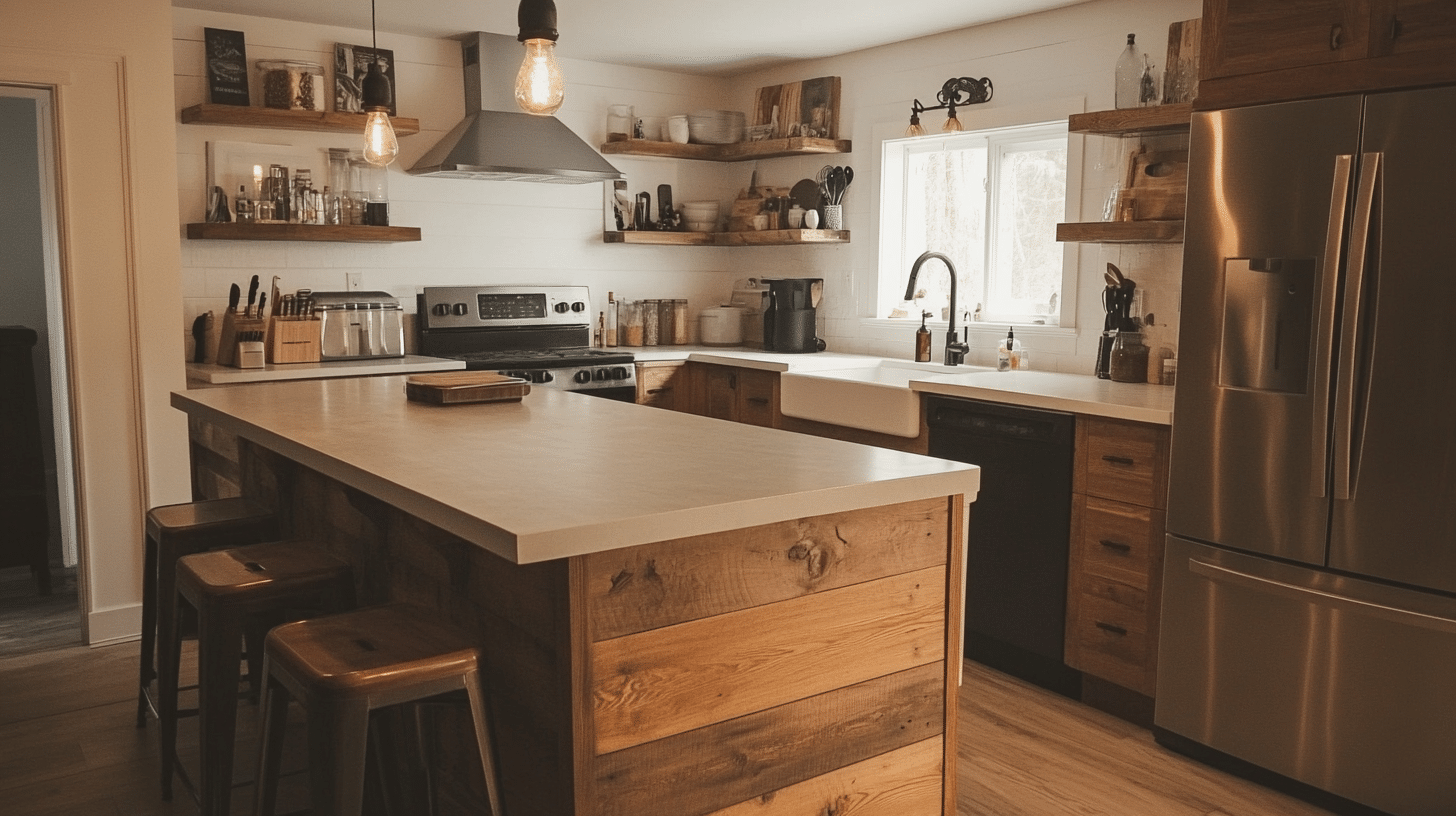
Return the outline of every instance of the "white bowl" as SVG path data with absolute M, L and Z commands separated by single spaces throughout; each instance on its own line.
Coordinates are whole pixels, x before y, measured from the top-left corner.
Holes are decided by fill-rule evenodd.
M 733 144 L 743 141 L 746 128 L 746 114 L 740 111 L 706 110 L 699 110 L 688 115 L 689 137 L 691 142 L 706 144 Z
M 693 232 L 712 232 L 716 231 L 716 221 L 704 221 L 702 222 L 689 220 L 685 222 L 687 230 Z

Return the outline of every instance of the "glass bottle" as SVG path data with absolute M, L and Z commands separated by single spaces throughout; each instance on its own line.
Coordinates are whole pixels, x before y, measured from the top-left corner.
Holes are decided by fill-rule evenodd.
M 662 299 L 657 302 L 658 312 L 659 345 L 673 345 L 675 332 L 673 304 L 673 299 Z
M 604 328 L 604 346 L 609 347 L 616 347 L 619 342 L 618 325 L 619 321 L 618 310 L 618 303 L 615 298 L 614 292 L 609 291 Z
M 642 305 L 640 301 L 623 300 L 619 304 L 619 314 L 626 330 L 619 335 L 619 340 L 624 346 L 642 347 L 644 330 L 642 315 Z
M 1126 47 L 1118 58 L 1115 65 L 1115 109 L 1135 108 L 1140 106 L 1141 82 L 1144 64 L 1135 47 L 1135 34 L 1128 33 Z

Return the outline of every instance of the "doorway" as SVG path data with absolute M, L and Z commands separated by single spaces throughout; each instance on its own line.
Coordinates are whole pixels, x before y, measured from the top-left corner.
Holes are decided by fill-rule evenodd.
M 65 304 L 59 252 L 59 213 L 56 178 L 57 161 L 52 90 L 45 88 L 0 84 L 0 188 L 7 192 L 0 200 L 0 254 L 4 296 L 0 298 L 0 326 L 21 326 L 34 331 L 35 340 L 29 360 L 34 382 L 34 418 L 21 435 L 39 435 L 40 472 L 35 478 L 39 493 L 32 502 L 45 504 L 35 534 L 45 537 L 47 577 L 19 558 L 0 556 L 0 656 L 82 644 L 85 637 L 80 580 L 74 463 L 66 343 Z M 7 541 L 3 546 L 24 546 L 30 542 Z

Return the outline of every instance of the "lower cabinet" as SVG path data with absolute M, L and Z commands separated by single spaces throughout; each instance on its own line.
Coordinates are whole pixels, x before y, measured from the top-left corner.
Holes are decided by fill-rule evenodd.
M 1162 426 L 1082 416 L 1078 418 L 1074 469 L 1065 654 L 1066 663 L 1084 673 L 1152 698 L 1156 688 L 1157 646 L 1166 504 L 1168 429 Z
M 686 363 L 682 361 L 654 361 L 636 363 L 637 394 L 635 403 L 671 410 L 686 410 L 685 406 L 690 397 L 685 369 Z
M 781 422 L 779 410 L 779 372 L 745 367 L 689 362 L 685 363 L 677 376 L 685 386 L 686 400 L 680 392 L 674 409 L 711 417 L 765 427 L 778 428 Z

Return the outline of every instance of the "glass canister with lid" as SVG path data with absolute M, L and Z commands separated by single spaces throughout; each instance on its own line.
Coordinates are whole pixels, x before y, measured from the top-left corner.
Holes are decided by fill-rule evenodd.
M 315 63 L 287 60 L 258 60 L 257 66 L 262 75 L 263 103 L 266 108 L 318 111 L 325 111 L 325 86 L 322 66 Z

